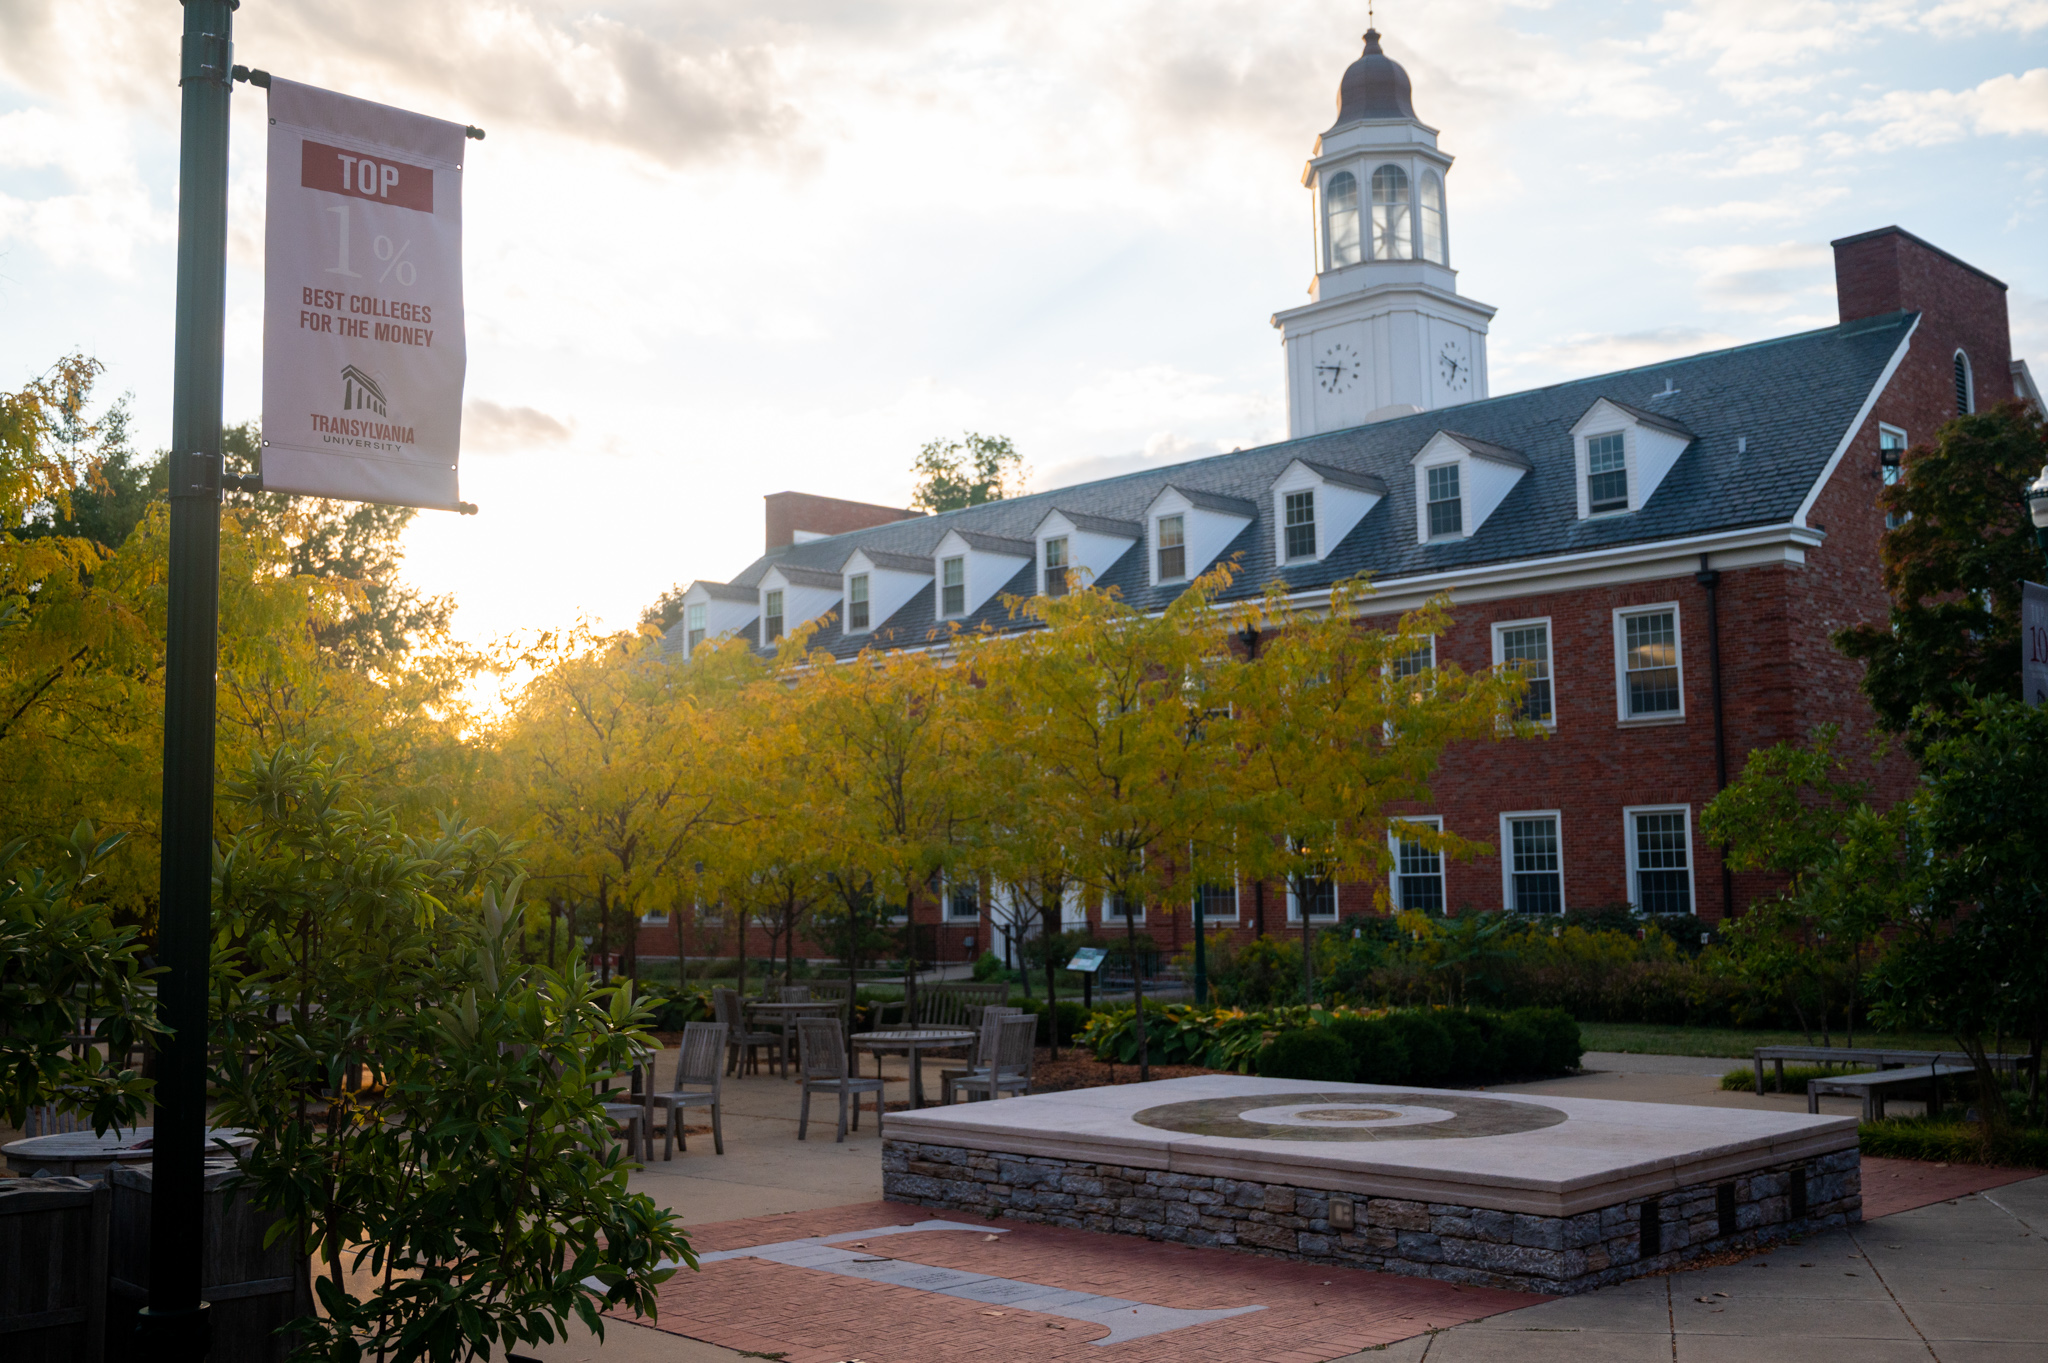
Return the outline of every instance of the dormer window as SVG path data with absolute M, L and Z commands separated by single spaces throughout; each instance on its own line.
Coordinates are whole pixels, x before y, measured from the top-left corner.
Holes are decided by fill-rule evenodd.
M 870 579 L 867 573 L 850 576 L 848 584 L 848 599 L 847 626 L 849 630 L 864 631 L 870 628 Z
M 784 627 L 784 592 L 780 589 L 767 591 L 764 595 L 762 634 L 763 646 L 770 645 L 782 636 Z
M 1157 577 L 1160 582 L 1181 580 L 1187 576 L 1184 516 L 1176 514 L 1161 517 L 1156 521 Z
M 1315 498 L 1314 489 L 1286 493 L 1284 501 L 1285 527 L 1285 559 L 1290 560 L 1314 558 L 1317 552 Z
M 1326 229 L 1331 268 L 1359 263 L 1361 259 L 1357 178 L 1350 171 L 1339 171 L 1325 182 Z
M 1372 173 L 1372 240 L 1373 258 L 1377 260 L 1406 260 L 1413 256 L 1409 180 L 1405 171 L 1395 165 L 1383 165 Z
M 1068 593 L 1068 541 L 1065 536 L 1047 539 L 1043 543 L 1043 594 L 1049 597 L 1062 597 Z
M 956 617 L 966 613 L 965 557 L 950 557 L 941 562 L 941 615 L 945 617 Z
M 1463 534 L 1463 513 L 1458 464 L 1448 464 L 1427 469 L 1427 507 L 1429 534 L 1431 539 L 1456 537 Z
M 707 606 L 703 604 L 693 604 L 686 607 L 685 614 L 685 649 L 692 652 L 703 642 L 707 634 Z
M 1621 431 L 1590 436 L 1587 440 L 1587 497 L 1589 514 L 1627 511 L 1629 506 L 1628 479 L 1626 465 L 1625 437 Z

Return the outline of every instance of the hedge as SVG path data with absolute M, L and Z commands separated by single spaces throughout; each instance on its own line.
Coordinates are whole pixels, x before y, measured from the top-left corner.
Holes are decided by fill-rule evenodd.
M 1324 1082 L 1352 1081 L 1399 1085 L 1486 1084 L 1510 1077 L 1537 1077 L 1575 1070 L 1583 1051 L 1576 1021 L 1559 1009 L 1526 1008 L 1507 1012 L 1443 1009 L 1354 1010 L 1296 1007 L 1259 1011 L 1171 1004 L 1146 1007 L 1149 1060 L 1161 1065 L 1187 1065 Z M 1078 1039 L 1101 1060 L 1129 1064 L 1137 1060 L 1138 1035 L 1133 1008 L 1098 1012 Z

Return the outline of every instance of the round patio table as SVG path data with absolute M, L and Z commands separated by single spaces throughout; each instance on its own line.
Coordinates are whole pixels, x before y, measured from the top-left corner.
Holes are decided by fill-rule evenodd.
M 949 1050 L 976 1043 L 978 1032 L 969 1029 L 925 1028 L 911 1031 L 875 1032 L 856 1034 L 851 1039 L 853 1046 L 874 1052 L 902 1050 L 908 1052 L 911 1107 L 915 1109 L 925 1106 L 919 1052 L 927 1050 Z
M 0 1147 L 10 1170 L 24 1176 L 42 1173 L 90 1177 L 115 1164 L 149 1163 L 155 1156 L 151 1144 L 153 1128 L 139 1128 L 126 1131 L 109 1130 L 104 1136 L 95 1136 L 90 1130 L 27 1138 Z M 221 1153 L 215 1139 L 226 1139 L 238 1155 L 253 1147 L 253 1140 L 234 1128 L 209 1128 L 205 1134 L 205 1152 L 210 1159 Z
M 812 1000 L 800 1002 L 757 1002 L 746 1005 L 746 1012 L 756 1017 L 764 1017 L 783 1024 L 785 1039 L 790 1035 L 789 1023 L 803 1016 L 838 1015 L 844 1005 L 839 1000 Z M 781 1077 L 788 1078 L 791 1046 L 786 1039 L 782 1049 Z

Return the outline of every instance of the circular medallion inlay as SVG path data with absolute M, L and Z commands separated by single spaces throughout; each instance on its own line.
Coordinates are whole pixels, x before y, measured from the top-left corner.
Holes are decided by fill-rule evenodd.
M 1309 1141 L 1349 1141 L 1449 1139 L 1503 1135 L 1542 1129 L 1566 1121 L 1565 1112 L 1545 1106 L 1463 1094 L 1386 1092 L 1367 1094 L 1322 1092 L 1299 1094 L 1262 1094 L 1195 1100 L 1149 1108 L 1134 1114 L 1133 1120 L 1150 1127 L 1189 1134 L 1231 1138 Z

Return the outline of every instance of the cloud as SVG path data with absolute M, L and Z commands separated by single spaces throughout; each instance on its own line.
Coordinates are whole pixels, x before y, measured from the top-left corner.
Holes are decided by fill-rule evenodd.
M 1713 204 L 1683 204 L 1666 207 L 1656 214 L 1656 221 L 1677 224 L 1702 223 L 1727 223 L 1748 224 L 1805 219 L 1848 196 L 1851 192 L 1846 186 L 1802 184 L 1788 188 L 1774 197 L 1764 200 L 1730 200 Z
M 477 451 L 524 450 L 568 441 L 572 434 L 570 426 L 552 415 L 530 406 L 501 404 L 481 399 L 471 399 L 464 406 L 464 446 Z
M 1689 326 L 1670 326 L 1627 333 L 1580 333 L 1559 338 L 1527 350 L 1496 350 L 1493 356 L 1499 376 L 1552 382 L 1565 378 L 1634 368 L 1670 359 L 1738 345 L 1749 339 L 1721 331 Z
M 1975 135 L 2023 136 L 2048 134 L 2048 68 L 2036 68 L 2019 75 L 2007 74 L 1994 77 L 1966 90 L 1896 91 L 1855 106 L 1847 116 L 1852 120 L 1879 124 L 1868 140 L 1877 149 L 1935 146 Z
M 1081 458 L 1049 466 L 1034 481 L 1032 491 L 1046 491 L 1107 478 L 1185 463 L 1236 448 L 1213 440 L 1190 439 L 1172 431 L 1159 431 L 1148 438 L 1143 449 Z

